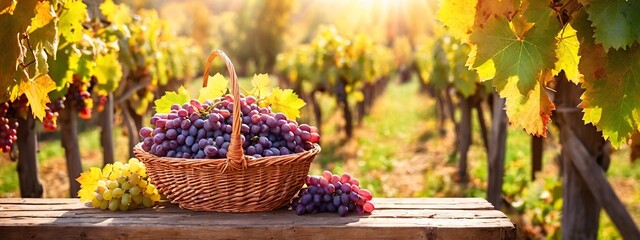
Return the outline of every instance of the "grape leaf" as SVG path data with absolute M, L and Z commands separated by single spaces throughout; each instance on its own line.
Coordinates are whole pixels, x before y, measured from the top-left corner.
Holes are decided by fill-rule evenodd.
M 44 1 L 42 2 L 38 2 L 35 7 L 36 14 L 32 19 L 31 25 L 29 29 L 29 33 L 30 33 L 38 29 L 47 25 L 55 19 L 56 15 L 56 14 L 53 8 L 48 1 Z
M 36 51 L 46 51 L 47 53 L 55 58 L 56 56 L 59 43 L 57 23 L 57 20 L 53 20 L 44 26 L 39 28 L 36 30 L 29 33 L 29 37 L 32 45 Z
M 640 130 L 640 95 L 640 62 L 640 45 L 636 42 L 630 49 L 624 50 L 610 50 L 607 55 L 606 69 L 602 77 L 597 73 L 593 79 L 585 79 L 583 86 L 585 91 L 581 98 L 583 100 L 580 105 L 583 109 L 584 115 L 583 120 L 587 123 L 591 123 L 595 125 L 597 129 L 602 131 L 604 137 L 609 140 L 614 148 L 619 148 L 621 144 L 625 144 L 634 131 Z
M 91 201 L 93 199 L 97 186 L 97 182 L 102 179 L 102 173 L 100 168 L 95 167 L 91 167 L 89 171 L 83 172 L 76 180 L 80 185 L 80 189 L 78 192 L 78 196 L 80 197 L 80 201 L 83 202 Z
M 5 8 L 0 16 L 0 39 L 2 39 L 2 50 L 0 50 L 0 78 L 0 102 L 3 102 L 9 99 L 11 90 L 19 83 L 14 78 L 18 65 L 18 59 L 22 57 L 20 49 L 19 34 L 26 32 L 27 28 L 31 23 L 31 20 L 35 13 L 34 9 L 37 1 L 20 1 L 15 4 L 8 7 L 14 6 L 12 11 Z
M 511 123 L 516 127 L 521 126 L 527 133 L 545 137 L 547 132 L 547 126 L 551 121 L 550 116 L 555 107 L 545 92 L 543 85 L 544 80 L 542 79 L 536 82 L 535 86 L 528 94 L 524 95 L 520 94 L 517 88 L 518 76 L 513 76 L 508 79 L 506 85 L 502 91 L 500 91 L 500 96 L 506 97 L 506 113 Z M 552 77 L 549 71 L 544 71 L 538 76 L 541 78 L 547 78 Z
M 474 62 L 472 67 L 478 67 L 485 63 L 489 60 L 493 60 L 495 68 L 495 75 L 493 83 L 499 92 L 504 88 L 507 83 L 507 79 L 517 75 L 517 88 L 522 96 L 527 94 L 535 87 L 537 74 L 544 69 L 552 69 L 555 61 L 555 36 L 560 28 L 559 23 L 549 25 L 550 29 L 546 29 L 535 25 L 522 36 L 516 35 L 510 26 L 509 21 L 503 16 L 488 20 L 483 27 L 471 34 L 470 41 L 477 45 L 477 49 Z M 557 31 L 553 31 L 556 27 Z
M 172 104 L 179 104 L 181 105 L 190 101 L 191 97 L 185 88 L 182 85 L 178 90 L 178 92 L 171 92 L 167 91 L 164 96 L 159 99 L 154 101 L 155 107 L 157 113 L 170 113 Z
M 118 52 L 113 52 L 103 55 L 98 55 L 95 61 L 95 68 L 93 69 L 93 73 L 97 80 L 96 89 L 99 95 L 106 95 L 110 92 L 115 91 L 122 77 L 122 68 L 118 60 Z
M 250 92 L 250 94 L 259 98 L 263 98 L 267 96 L 270 92 L 269 87 L 271 82 L 270 81 L 268 74 L 254 74 L 254 76 L 251 83 L 253 88 Z
M 4 1 L 0 1 L 0 15 L 3 14 L 7 13 L 12 15 L 16 7 L 17 1 L 18 0 L 2 0 Z
M 588 14 L 588 18 L 592 23 L 592 25 L 595 29 L 595 43 L 602 43 L 606 52 L 611 48 L 615 49 L 626 48 L 632 45 L 636 40 L 640 40 L 640 30 L 638 27 L 640 24 L 640 1 L 614 0 L 591 0 L 590 4 L 586 10 Z
M 48 75 L 44 74 L 39 76 L 32 80 L 26 81 L 21 81 L 19 88 L 18 96 L 25 94 L 27 98 L 33 114 L 35 117 L 42 120 L 45 116 L 45 112 L 46 104 L 50 102 L 48 95 L 49 92 L 55 89 L 55 83 Z
M 86 5 L 81 1 L 65 1 L 63 9 L 64 9 L 60 16 L 59 31 L 64 38 L 69 42 L 78 42 L 82 39 L 83 31 L 82 22 L 86 21 L 88 15 L 87 12 Z
M 479 79 L 477 72 L 475 70 L 471 70 L 466 67 L 466 62 L 468 55 L 470 47 L 466 44 L 458 44 L 457 47 L 452 51 L 454 52 L 453 59 L 451 59 L 452 65 L 453 85 L 464 97 L 468 97 L 472 95 L 476 92 L 477 86 Z
M 448 33 L 454 37 L 459 39 L 463 42 L 467 42 L 469 34 L 474 23 L 474 18 L 476 11 L 477 0 L 460 1 L 456 0 L 443 0 L 437 13 L 436 12 L 437 17 L 444 25 L 448 26 Z
M 434 45 L 432 50 L 433 54 L 433 64 L 431 72 L 429 78 L 428 83 L 436 89 L 440 90 L 446 88 L 449 84 L 450 68 L 449 61 L 446 54 L 443 46 L 444 44 L 443 40 L 439 39 Z
M 280 112 L 286 115 L 288 118 L 293 119 L 300 117 L 300 110 L 306 103 L 301 99 L 290 89 L 282 89 L 275 87 L 271 92 L 266 98 L 266 102 L 271 106 L 273 112 Z
M 501 16 L 506 17 L 510 19 L 517 10 L 520 4 L 520 0 L 477 0 L 477 4 L 475 6 L 476 11 L 474 23 L 474 27 L 483 27 L 486 22 L 492 18 Z M 461 14 L 469 14 L 467 13 L 461 12 Z
M 207 87 L 200 89 L 200 94 L 198 94 L 198 101 L 203 102 L 208 99 L 214 99 L 221 96 L 227 92 L 227 86 L 229 86 L 229 80 L 225 79 L 220 73 L 216 73 L 213 77 L 209 76 L 209 79 L 207 83 Z
M 563 69 L 568 79 L 577 84 L 581 82 L 583 77 L 578 68 L 580 60 L 580 56 L 578 54 L 578 49 L 580 44 L 577 37 L 576 30 L 571 27 L 571 25 L 566 25 L 563 31 L 560 32 L 557 37 L 559 42 L 556 50 L 556 54 L 558 57 L 555 67 L 552 71 L 553 75 L 557 75 Z

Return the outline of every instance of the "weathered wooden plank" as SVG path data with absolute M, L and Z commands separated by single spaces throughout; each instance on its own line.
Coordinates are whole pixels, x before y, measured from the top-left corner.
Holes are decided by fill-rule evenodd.
M 376 209 L 475 209 L 479 210 L 484 209 L 493 209 L 493 206 L 485 200 L 478 198 L 473 198 L 466 200 L 459 200 L 462 198 L 448 198 L 437 200 L 411 200 L 411 198 L 376 198 L 371 202 L 375 203 Z M 64 210 L 81 209 L 86 208 L 86 204 L 79 203 L 78 199 L 53 199 L 49 202 L 45 199 L 29 199 L 11 198 L 9 199 L 0 199 L 0 212 L 4 210 L 18 210 L 22 209 L 31 210 Z M 165 201 L 160 204 L 167 208 L 178 207 Z
M 370 214 L 362 215 L 371 218 L 383 218 L 387 217 L 396 218 L 425 218 L 458 219 L 486 219 L 507 218 L 504 214 L 498 211 L 472 210 L 435 210 L 415 209 L 411 210 L 401 209 L 384 209 L 377 210 Z M 65 217 L 84 218 L 126 218 L 147 217 L 155 213 L 152 211 L 146 211 L 142 209 L 125 213 L 125 214 L 86 208 L 87 209 L 79 209 L 71 211 L 62 211 L 58 210 L 52 211 L 4 211 L 0 212 L 0 225 L 7 219 L 24 217 L 39 218 Z M 187 216 L 196 218 L 201 217 L 208 219 L 252 218 L 257 214 L 238 214 L 222 213 L 188 212 L 182 211 L 160 212 L 155 212 L 158 214 L 164 214 L 168 216 Z M 290 218 L 295 215 L 292 211 L 288 211 L 283 209 L 262 214 L 262 216 L 266 216 L 273 219 L 278 218 Z M 330 215 L 335 218 L 335 213 Z
M 181 239 L 428 239 L 515 239 L 515 226 L 502 212 L 494 210 L 484 199 L 466 199 L 450 198 L 446 199 L 402 198 L 392 199 L 380 198 L 373 200 L 377 207 L 372 214 L 358 216 L 354 214 L 344 217 L 339 217 L 333 213 L 326 213 L 298 216 L 292 211 L 282 209 L 268 212 L 248 213 L 219 213 L 197 212 L 182 209 L 165 201 L 154 209 L 141 209 L 125 212 L 110 212 L 92 208 L 76 199 L 0 199 L 0 235 L 9 239 L 23 239 L 27 238 L 40 239 L 125 239 L 134 237 L 138 239 L 162 238 Z M 470 209 L 459 209 L 464 205 Z
M 255 227 L 233 228 L 233 232 L 226 229 L 194 228 L 175 228 L 155 227 L 143 228 L 128 226 L 119 227 L 118 231 L 105 227 L 81 227 L 70 229 L 55 227 L 22 226 L 16 231 L 9 232 L 5 227 L 0 226 L 0 232 L 6 232 L 9 239 L 125 239 L 133 238 L 138 239 L 319 239 L 412 239 L 515 239 L 515 228 L 502 229 L 468 228 L 463 231 L 456 229 L 438 228 L 414 226 L 387 228 L 383 227 L 363 227 L 353 228 L 347 227 L 331 228 L 278 226 L 266 227 Z

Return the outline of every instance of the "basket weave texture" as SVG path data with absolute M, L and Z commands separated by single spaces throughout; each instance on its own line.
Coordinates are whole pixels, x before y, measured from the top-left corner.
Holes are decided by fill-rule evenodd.
M 206 63 L 203 79 L 203 87 L 206 87 L 211 63 L 217 56 L 221 57 L 225 62 L 231 78 L 232 93 L 234 97 L 233 128 L 230 144 L 226 159 L 191 159 L 159 157 L 143 150 L 140 143 L 134 147 L 134 153 L 146 166 L 148 174 L 160 193 L 164 194 L 172 203 L 177 204 L 182 208 L 199 211 L 234 212 L 252 212 L 273 210 L 287 205 L 296 192 L 302 187 L 308 174 L 311 162 L 320 151 L 319 145 L 315 144 L 312 149 L 304 152 L 286 155 L 257 158 L 249 156 L 244 156 L 240 136 L 240 99 L 237 78 L 233 65 L 227 56 L 220 49 L 211 53 Z

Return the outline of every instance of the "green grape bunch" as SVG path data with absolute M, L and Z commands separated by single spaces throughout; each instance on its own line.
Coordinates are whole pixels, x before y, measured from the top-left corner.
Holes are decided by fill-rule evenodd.
M 127 163 L 116 162 L 113 164 L 107 164 L 102 170 L 94 167 L 82 174 L 77 180 L 81 185 L 81 189 L 78 193 L 84 203 L 90 201 L 92 206 L 104 210 L 108 209 L 112 211 L 120 210 L 124 211 L 141 207 L 153 207 L 161 198 L 155 185 L 151 184 L 150 180 L 147 174 L 144 164 L 135 158 L 131 158 Z

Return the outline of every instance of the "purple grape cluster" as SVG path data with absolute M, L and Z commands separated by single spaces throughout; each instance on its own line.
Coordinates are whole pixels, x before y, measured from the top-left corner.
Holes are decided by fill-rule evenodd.
M 337 212 L 340 216 L 344 217 L 350 212 L 354 212 L 358 214 L 369 213 L 374 210 L 374 205 L 370 202 L 372 195 L 367 189 L 360 189 L 358 180 L 345 173 L 341 176 L 333 174 L 329 171 L 324 171 L 322 176 L 318 177 L 314 176 L 308 176 L 306 182 L 307 188 L 303 188 L 291 202 L 291 207 L 295 210 L 296 214 L 301 215 L 307 213 L 330 212 Z
M 151 118 L 150 122 L 155 128 L 144 127 L 138 132 L 143 139 L 142 149 L 146 151 L 161 157 L 169 157 L 203 159 L 226 158 L 231 139 L 234 103 L 232 94 L 211 101 L 207 100 L 202 103 L 194 99 L 183 105 L 175 104 L 171 106 L 171 112 L 167 114 L 160 113 L 156 114 Z M 320 138 L 316 128 L 305 124 L 298 125 L 294 120 L 288 119 L 283 113 L 273 113 L 269 107 L 259 107 L 256 97 L 251 96 L 240 98 L 241 118 L 241 136 L 242 146 L 245 154 L 256 158 L 299 153 L 313 148 L 313 144 L 319 142 Z
M 0 103 L 0 152 L 7 153 L 11 151 L 13 145 L 17 140 L 17 133 L 18 123 L 15 119 L 15 111 L 8 102 L 3 102 L 5 103 Z

